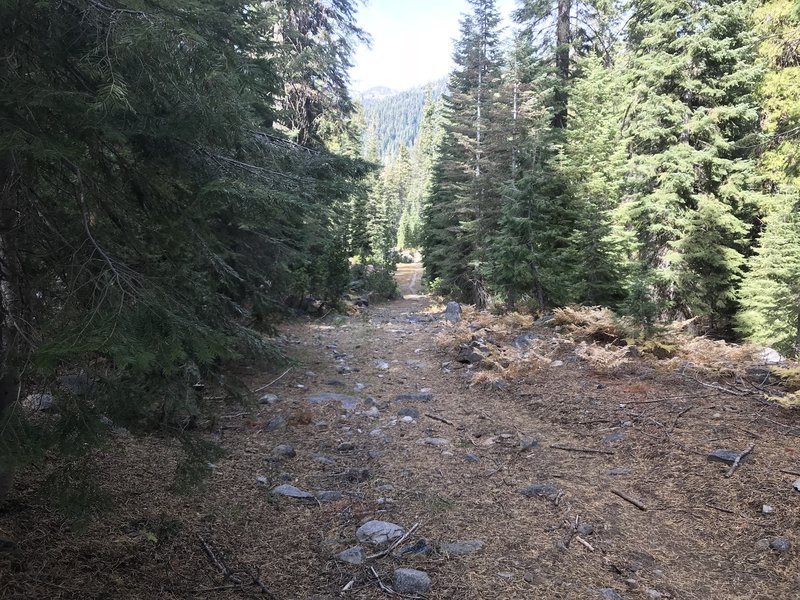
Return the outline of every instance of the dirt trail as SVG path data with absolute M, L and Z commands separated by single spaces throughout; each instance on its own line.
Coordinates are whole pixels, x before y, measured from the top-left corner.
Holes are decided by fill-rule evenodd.
M 769 429 L 754 413 L 776 416 L 772 409 L 651 371 L 604 378 L 578 363 L 537 372 L 505 390 L 489 391 L 469 387 L 469 370 L 436 348 L 435 337 L 452 329 L 416 291 L 418 267 L 402 265 L 399 278 L 407 297 L 349 317 L 335 316 L 295 324 L 285 329 L 285 346 L 301 363 L 264 391 L 278 397 L 271 403 L 223 415 L 214 437 L 225 449 L 205 490 L 185 498 L 167 489 L 174 461 L 150 462 L 147 457 L 166 449 L 160 440 L 119 440 L 124 464 L 110 454 L 98 459 L 98 471 L 113 472 L 120 509 L 91 527 L 86 542 L 20 505 L 14 519 L 0 513 L 0 530 L 16 536 L 21 545 L 42 543 L 36 531 L 51 531 L 43 551 L 27 554 L 25 569 L 12 577 L 0 575 L 0 597 L 106 598 L 263 598 L 330 600 L 393 598 L 380 585 L 390 585 L 395 567 L 422 569 L 432 578 L 431 599 L 601 598 L 754 599 L 796 598 L 799 591 L 800 494 L 791 491 L 792 476 L 777 471 L 797 460 L 797 438 Z M 390 521 L 408 529 L 419 523 L 408 545 L 424 538 L 433 549 L 448 542 L 479 540 L 484 546 L 475 553 L 454 557 L 441 553 L 379 558 L 357 566 L 336 561 L 334 555 L 356 544 L 355 529 L 369 518 Z M 723 465 L 705 460 L 706 447 L 742 447 L 756 437 L 760 454 L 726 480 Z M 332 491 L 319 502 L 275 497 L 269 491 L 284 482 L 310 492 Z M 356 410 L 346 410 L 337 402 L 312 404 L 308 397 L 325 392 L 358 397 Z M 794 545 L 786 554 L 770 550 L 763 545 L 781 535 Z M 282 374 L 250 373 L 254 389 Z M 275 458 L 275 447 L 290 444 L 297 455 Z M 612 492 L 612 488 L 643 503 L 644 512 Z M 403 421 L 397 412 L 415 408 L 419 416 Z M 533 484 L 552 485 L 526 495 L 521 492 Z M 775 507 L 772 515 L 759 512 L 764 502 Z M 577 453 L 552 446 L 601 450 Z M 423 393 L 414 400 L 397 400 L 399 395 Z M 36 573 L 49 572 L 49 582 Z

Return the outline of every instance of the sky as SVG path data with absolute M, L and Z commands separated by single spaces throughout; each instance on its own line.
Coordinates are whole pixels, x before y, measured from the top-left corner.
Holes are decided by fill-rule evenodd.
M 357 50 L 351 75 L 351 88 L 362 92 L 374 87 L 385 86 L 399 91 L 427 83 L 445 77 L 450 72 L 453 41 L 459 35 L 459 17 L 469 9 L 467 0 L 367 0 L 366 5 L 361 8 L 357 16 L 358 24 L 372 36 L 372 48 L 361 47 Z M 515 0 L 497 0 L 497 7 L 506 19 L 515 5 Z

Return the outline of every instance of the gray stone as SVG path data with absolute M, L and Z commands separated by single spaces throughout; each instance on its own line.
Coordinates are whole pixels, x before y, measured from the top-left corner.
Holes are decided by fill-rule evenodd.
M 560 494 L 560 490 L 556 486 L 549 484 L 534 484 L 527 487 L 520 492 L 527 497 L 546 497 L 550 499 L 556 498 Z
M 365 468 L 352 468 L 340 475 L 341 479 L 346 482 L 351 483 L 362 483 L 370 479 L 371 475 L 370 471 Z
M 324 404 L 338 401 L 345 410 L 353 410 L 358 406 L 360 399 L 352 396 L 336 393 L 326 392 L 328 393 L 320 393 L 311 395 L 306 398 L 313 404 Z
M 458 361 L 462 363 L 466 363 L 474 365 L 480 363 L 489 356 L 480 348 L 467 345 L 462 345 L 459 350 Z
M 374 406 L 371 406 L 367 411 L 363 411 L 361 414 L 364 416 L 371 417 L 375 418 L 380 416 L 380 412 L 378 408 Z
M 775 552 L 784 553 L 788 552 L 791 548 L 791 542 L 787 539 L 782 537 L 778 537 L 773 539 L 769 542 L 769 548 Z
M 533 332 L 526 332 L 514 338 L 512 345 L 519 350 L 525 350 L 529 348 L 531 344 L 538 336 Z
M 612 588 L 601 588 L 599 591 L 601 597 L 607 600 L 624 600 L 624 598 Z
M 362 383 L 357 383 L 354 385 L 353 392 L 358 393 L 362 391 L 366 388 L 366 385 Z
M 408 424 L 414 423 L 414 418 L 410 416 L 405 416 L 401 418 L 401 422 Z
M 276 415 L 264 426 L 264 431 L 269 432 L 274 432 L 279 430 L 285 428 L 288 423 L 287 419 L 281 415 Z
M 462 313 L 462 309 L 461 305 L 457 302 L 450 301 L 447 305 L 443 314 L 446 320 L 454 323 L 460 321 Z
M 378 546 L 390 543 L 399 539 L 405 534 L 405 530 L 400 526 L 390 522 L 376 520 L 372 520 L 365 523 L 356 530 L 356 537 L 359 542 Z
M 416 408 L 410 407 L 403 407 L 398 413 L 398 417 L 410 417 L 413 419 L 419 418 L 420 413 Z
M 468 453 L 464 455 L 464 459 L 468 462 L 478 462 L 480 461 L 480 457 L 476 454 L 472 453 Z
M 334 458 L 324 454 L 312 454 L 311 459 L 315 462 L 326 465 L 333 465 L 337 462 Z
M 423 439 L 418 440 L 418 444 L 434 446 L 439 447 L 447 445 L 451 442 L 447 438 L 442 438 L 428 437 Z
M 564 366 L 565 363 L 563 361 L 559 360 L 555 360 L 550 363 L 550 367 L 555 368 Z
M 340 452 L 349 452 L 355 450 L 355 444 L 351 442 L 343 442 L 338 445 L 337 450 Z
M 378 370 L 389 370 L 390 366 L 390 364 L 386 361 L 382 360 L 378 360 L 374 362 L 375 366 Z
M 520 445 L 520 449 L 524 451 L 525 450 L 529 450 L 537 448 L 539 446 L 539 442 L 537 440 L 530 438 L 526 438 L 521 441 Z
M 769 348 L 765 348 L 757 353 L 755 358 L 764 364 L 769 365 L 774 365 L 779 364 L 785 361 L 785 359 L 780 353 L 773 349 Z
M 332 386 L 335 387 L 343 387 L 346 385 L 343 381 L 335 379 L 331 379 L 331 380 L 326 381 L 326 385 Z
M 594 532 L 594 526 L 590 523 L 584 522 L 579 524 L 577 528 L 577 532 L 579 535 L 586 536 L 592 535 Z
M 620 467 L 610 469 L 607 473 L 612 476 L 624 476 L 632 474 L 632 470 L 626 468 Z
M 256 480 L 258 484 L 263 486 L 267 486 L 271 485 L 271 479 L 266 476 L 260 475 L 256 477 Z
M 411 595 L 416 594 L 427 594 L 431 588 L 431 579 L 425 572 L 414 569 L 396 569 L 394 573 L 393 586 L 394 590 L 399 593 Z
M 623 440 L 625 437 L 625 432 L 620 430 L 613 433 L 605 438 L 603 442 L 610 443 L 614 443 Z
M 55 409 L 56 405 L 55 399 L 51 394 L 45 393 L 35 393 L 27 396 L 22 403 L 25 408 L 31 411 L 36 411 L 47 412 Z
M 400 394 L 396 396 L 394 400 L 397 402 L 410 401 L 415 401 L 428 402 L 433 399 L 432 393 L 428 391 L 429 392 L 408 393 Z
M 793 483 L 793 489 L 796 491 L 800 492 L 800 478 Z
M 708 454 L 707 459 L 714 461 L 723 462 L 732 465 L 740 455 L 740 452 L 731 450 L 717 449 Z M 742 463 L 746 462 L 752 455 L 748 455 L 741 460 Z
M 316 493 L 316 499 L 322 503 L 334 502 L 339 500 L 343 498 L 343 494 L 338 491 L 328 490 L 330 491 L 320 491 Z
M 280 459 L 293 458 L 296 456 L 296 452 L 294 448 L 287 444 L 281 444 L 272 449 L 272 457 L 276 459 Z
M 440 550 L 444 553 L 453 556 L 459 556 L 471 554 L 477 552 L 482 549 L 484 545 L 482 541 L 478 540 L 469 540 L 467 541 L 460 541 L 452 543 L 445 543 L 440 546 Z
M 413 544 L 402 547 L 397 552 L 397 557 L 402 557 L 408 555 L 421 555 L 426 556 L 432 554 L 435 548 L 425 539 L 423 538 Z
M 364 560 L 363 548 L 360 546 L 355 546 L 336 554 L 335 558 L 339 561 L 355 565 L 363 564 Z
M 293 485 L 283 484 L 273 489 L 271 493 L 274 495 L 278 495 L 298 499 L 314 499 L 314 495 L 308 492 L 301 490 Z
M 274 394 L 266 394 L 259 399 L 260 404 L 266 404 L 271 405 L 279 401 L 279 397 Z

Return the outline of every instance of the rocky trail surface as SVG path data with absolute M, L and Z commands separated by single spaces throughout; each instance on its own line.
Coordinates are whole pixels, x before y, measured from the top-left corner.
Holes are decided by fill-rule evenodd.
M 614 375 L 598 374 L 567 353 L 552 365 L 497 390 L 470 386 L 472 366 L 436 346 L 437 336 L 447 336 L 454 326 L 419 293 L 417 266 L 400 268 L 404 299 L 371 307 L 354 316 L 335 316 L 294 324 L 284 330 L 285 348 L 302 365 L 272 374 L 250 373 L 254 389 L 262 387 L 257 406 L 222 415 L 212 436 L 224 449 L 204 490 L 188 496 L 175 495 L 168 486 L 175 459 L 155 462 L 147 458 L 164 452 L 164 441 L 121 438 L 116 453 L 97 456 L 97 469 L 108 477 L 121 504 L 113 514 L 90 525 L 85 539 L 59 527 L 55 515 L 31 512 L 35 501 L 22 495 L 19 506 L 0 515 L 0 531 L 14 535 L 22 549 L 40 544 L 43 550 L 11 564 L 16 574 L 0 575 L 0 597 L 119 598 L 265 598 L 317 600 L 427 597 L 432 599 L 601 598 L 757 599 L 799 597 L 800 492 L 792 487 L 798 462 L 797 420 L 760 400 L 725 393 L 677 375 L 644 369 Z M 730 477 L 725 477 L 735 456 L 709 460 L 708 453 L 720 448 L 744 451 L 752 441 L 757 445 Z

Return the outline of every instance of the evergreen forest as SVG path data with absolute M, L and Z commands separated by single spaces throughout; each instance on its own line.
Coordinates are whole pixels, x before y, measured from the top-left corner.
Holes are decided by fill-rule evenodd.
M 287 359 L 275 342 L 279 324 L 300 314 L 319 317 L 345 310 L 348 297 L 396 298 L 395 269 L 421 253 L 429 293 L 484 309 L 541 315 L 569 305 L 605 306 L 650 332 L 674 321 L 691 319 L 695 333 L 730 341 L 754 341 L 789 357 L 800 352 L 800 2 L 793 0 L 518 0 L 510 28 L 504 28 L 495 0 L 467 0 L 448 80 L 361 103 L 349 87 L 355 51 L 371 39 L 357 22 L 358 0 L 0 0 L 0 500 L 14 473 L 54 456 L 81 457 L 116 426 L 135 433 L 158 431 L 181 445 L 187 457 L 175 485 L 188 484 L 208 473 L 217 450 L 190 433 L 198 417 L 214 409 L 213 397 L 245 397 L 249 392 L 230 366 L 258 360 L 281 366 Z M 48 476 L 68 507 L 80 506 L 89 489 L 64 483 L 91 474 L 90 464 L 78 459 Z M 43 408 L 61 396 L 57 415 L 43 424 L 18 406 Z

